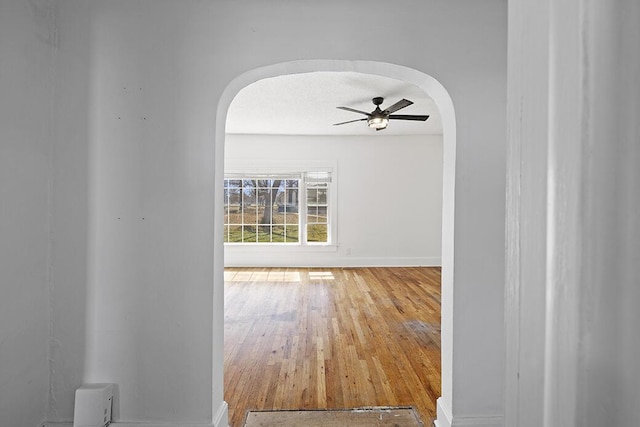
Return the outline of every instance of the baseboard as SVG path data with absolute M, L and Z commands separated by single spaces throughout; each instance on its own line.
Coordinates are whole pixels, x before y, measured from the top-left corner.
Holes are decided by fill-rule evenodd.
M 108 425 L 111 427 L 218 427 L 217 425 L 211 424 L 175 423 L 177 422 L 167 423 L 149 423 L 143 422 L 139 423 L 137 422 L 133 423 L 127 422 L 113 422 Z
M 149 422 L 119 422 L 115 421 L 110 423 L 109 425 L 115 427 L 228 427 L 228 404 L 223 401 L 215 415 L 213 424 L 205 423 L 206 424 L 198 423 L 181 423 L 171 422 L 167 423 Z M 43 422 L 41 427 L 73 427 L 73 422 Z
M 504 427 L 504 416 L 492 416 L 476 417 L 472 416 L 468 417 L 454 417 L 452 427 Z
M 116 427 L 228 427 L 228 423 L 223 425 L 224 424 L 208 424 L 178 423 L 174 422 L 170 423 L 144 422 L 114 422 L 109 423 L 109 426 Z M 45 427 L 73 427 L 73 422 L 47 422 L 42 425 Z
M 434 422 L 435 427 L 452 427 L 452 416 L 451 411 L 442 396 L 437 399 L 437 418 Z
M 343 257 L 336 260 L 336 267 L 439 267 L 442 265 L 441 258 L 437 257 Z
M 446 404 L 442 397 L 437 400 L 437 418 L 434 422 L 435 427 L 504 427 L 504 416 L 454 416 Z
M 213 425 L 216 427 L 229 427 L 228 416 L 228 405 L 226 401 L 222 401 L 222 402 L 215 416 L 213 421 L 214 421 Z
M 237 256 L 233 255 L 225 255 L 225 267 L 288 267 L 309 268 L 313 267 L 326 268 L 357 267 L 441 267 L 441 258 L 437 257 L 354 257 L 350 256 L 346 257 L 325 257 L 320 254 L 308 257 L 302 257 L 270 255 L 267 254 L 258 256 Z
M 115 427 L 228 427 L 227 425 L 209 424 L 178 423 L 172 422 L 173 423 L 137 422 L 111 422 L 108 426 Z M 73 423 L 66 423 L 48 422 L 44 423 L 44 427 L 73 427 Z

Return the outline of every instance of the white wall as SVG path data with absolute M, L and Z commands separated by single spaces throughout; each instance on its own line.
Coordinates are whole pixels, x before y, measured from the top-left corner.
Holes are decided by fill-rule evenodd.
M 35 427 L 44 420 L 48 395 L 49 373 L 47 357 L 49 326 L 48 289 L 49 271 L 51 152 L 49 143 L 51 132 L 50 112 L 51 108 L 53 49 L 54 44 L 52 4 L 47 1 L 24 2 L 19 0 L 0 1 L 0 426 Z
M 91 77 L 91 40 L 90 36 L 89 3 L 70 5 L 58 2 L 56 6 L 56 16 L 58 47 L 56 51 L 55 94 L 52 103 L 53 107 L 54 133 L 52 138 L 54 187 L 53 202 L 51 209 L 55 232 L 53 242 L 51 297 L 49 302 L 52 315 L 51 336 L 51 391 L 47 416 L 48 421 L 70 421 L 73 415 L 75 390 L 84 383 L 87 354 L 88 272 L 90 268 L 87 246 L 88 242 L 89 202 L 94 196 L 89 192 L 90 111 L 86 106 L 92 96 Z M 73 13 L 68 12 L 71 5 Z
M 335 243 L 338 247 L 324 248 L 315 247 L 251 246 L 226 245 L 225 250 L 225 266 L 362 266 L 441 265 L 442 205 L 442 136 L 381 136 L 369 137 L 347 136 L 342 137 L 328 136 L 240 135 L 230 134 L 225 137 L 225 168 L 249 171 L 261 164 L 279 164 L 285 165 L 323 163 L 329 167 L 336 165 L 331 189 L 337 192 L 337 235 Z
M 577 351 L 580 368 L 577 401 L 577 423 L 589 427 L 607 424 L 625 426 L 640 425 L 638 406 L 640 399 L 640 335 L 637 331 L 640 319 L 637 303 L 640 299 L 640 194 L 640 126 L 637 119 L 640 115 L 640 28 L 640 2 L 627 0 L 608 3 L 593 2 L 586 17 L 590 31 L 586 54 L 590 66 L 583 72 L 587 80 L 585 119 L 581 124 L 587 144 L 582 150 L 584 180 L 580 187 L 586 191 L 580 211 L 585 217 L 579 232 L 583 239 L 580 243 L 584 250 L 581 259 L 580 293 L 585 305 L 578 305 L 580 324 L 583 328 L 576 340 L 580 345 Z M 613 355 L 608 349 L 616 349 Z
M 545 305 L 546 289 L 541 285 L 546 279 L 547 245 L 546 241 L 547 215 L 547 176 L 536 171 L 536 167 L 545 170 L 548 157 L 548 146 L 544 144 L 549 134 L 549 116 L 540 112 L 547 111 L 549 99 L 549 1 L 537 2 L 524 0 L 509 2 L 509 62 L 507 171 L 507 219 L 506 318 L 505 325 L 508 349 L 506 360 L 507 375 L 505 392 L 506 406 L 515 408 L 505 414 L 505 426 L 537 427 L 542 425 L 543 404 L 545 343 L 544 334 L 527 333 L 520 337 L 520 330 L 544 331 L 546 320 L 538 308 Z M 519 221 L 526 214 L 527 221 Z
M 636 361 L 640 356 L 639 313 L 636 306 L 640 298 L 638 262 L 640 258 L 640 191 L 640 130 L 637 119 L 640 112 L 640 52 L 637 47 L 640 42 L 640 4 L 636 1 L 594 2 L 576 1 L 561 2 L 516 1 L 509 5 L 516 19 L 511 19 L 510 81 L 518 82 L 509 88 L 510 140 L 509 179 L 519 181 L 509 193 L 509 258 L 507 277 L 509 283 L 508 320 L 513 326 L 508 333 L 508 352 L 506 421 L 508 425 L 558 427 L 563 426 L 639 426 L 640 370 Z M 546 129 L 529 133 L 528 126 L 542 117 Z M 533 276 L 526 274 L 537 268 L 541 273 Z
M 73 391 L 84 382 L 114 382 L 119 386 L 113 416 L 120 421 L 210 423 L 212 418 L 212 241 L 212 136 L 205 137 L 212 130 L 215 107 L 214 98 L 198 96 L 202 92 L 190 73 L 198 73 L 197 67 L 186 69 L 178 57 L 194 37 L 185 18 L 199 11 L 173 2 L 138 4 L 131 9 L 128 2 L 57 2 L 58 35 L 55 158 L 56 179 L 54 216 L 57 228 L 53 306 L 54 316 L 53 337 L 59 344 L 52 368 L 54 392 L 49 413 L 49 421 L 70 421 L 73 414 Z M 212 50 L 194 46 L 187 50 L 193 53 Z
M 455 242 L 455 266 L 446 285 L 451 299 L 453 334 L 443 352 L 443 392 L 450 417 L 499 426 L 502 412 L 502 294 L 503 288 L 506 5 L 503 0 L 438 1 L 400 6 L 384 2 L 375 3 L 376 15 L 364 12 L 371 2 L 298 3 L 250 1 L 246 2 L 186 0 L 110 1 L 60 0 L 55 3 L 59 42 L 56 61 L 53 219 L 55 228 L 52 295 L 53 382 L 48 420 L 65 421 L 72 417 L 73 391 L 82 381 L 116 382 L 120 388 L 115 414 L 119 421 L 175 423 L 223 424 L 221 331 L 211 325 L 222 316 L 221 271 L 213 271 L 213 258 L 221 256 L 213 242 L 214 192 L 214 156 L 217 104 L 226 86 L 239 74 L 270 64 L 315 58 L 364 59 L 403 65 L 434 76 L 452 95 L 457 124 Z M 391 31 L 395 36 L 371 45 L 372 35 Z

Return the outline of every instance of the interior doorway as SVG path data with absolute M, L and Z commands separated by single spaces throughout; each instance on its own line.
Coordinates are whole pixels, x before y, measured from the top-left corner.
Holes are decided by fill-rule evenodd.
M 354 62 L 344 62 L 305 61 L 285 65 L 287 75 L 296 69 L 300 72 L 312 72 L 320 70 L 343 71 L 359 68 L 361 72 L 390 77 L 407 81 L 426 91 L 437 101 L 443 118 L 443 196 L 442 251 L 441 255 L 442 275 L 442 394 L 450 392 L 450 366 L 450 347 L 447 347 L 451 336 L 451 309 L 448 300 L 452 284 L 449 276 L 452 269 L 453 233 L 453 192 L 455 140 L 455 123 L 450 99 L 442 87 L 433 79 L 417 71 L 387 64 L 363 62 L 354 67 Z M 231 101 L 242 88 L 254 81 L 271 76 L 281 75 L 283 71 L 282 66 L 270 67 L 241 76 L 228 88 L 219 110 L 218 124 L 226 115 Z M 216 248 L 215 271 L 217 279 L 221 278 L 224 267 L 222 236 L 223 213 L 218 207 L 224 205 L 220 201 L 224 191 L 220 185 L 224 177 L 217 175 L 216 190 Z M 214 336 L 214 385 L 220 382 L 224 371 L 223 356 L 221 349 L 221 337 Z M 220 164 L 224 157 L 225 139 L 223 134 L 221 144 L 219 139 L 216 144 L 216 169 L 218 175 L 224 169 Z M 214 332 L 222 334 L 224 323 L 222 316 L 223 310 L 214 310 Z M 219 285 L 223 281 L 217 280 L 218 285 L 214 293 L 214 303 L 216 308 L 223 308 L 223 291 Z

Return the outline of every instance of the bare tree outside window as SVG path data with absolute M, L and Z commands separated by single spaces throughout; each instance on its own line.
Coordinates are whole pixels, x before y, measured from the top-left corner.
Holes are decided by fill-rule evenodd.
M 248 178 L 244 179 L 226 179 L 224 184 L 225 196 L 225 242 L 234 243 L 299 243 L 299 223 L 297 201 L 297 195 L 300 183 L 300 179 L 269 179 Z M 293 199 L 296 203 L 287 203 Z
M 274 175 L 263 177 L 240 176 L 236 178 L 226 177 L 224 184 L 225 215 L 224 220 L 224 243 L 285 243 L 290 244 L 329 243 L 329 180 L 314 177 L 305 182 L 300 174 L 297 178 Z

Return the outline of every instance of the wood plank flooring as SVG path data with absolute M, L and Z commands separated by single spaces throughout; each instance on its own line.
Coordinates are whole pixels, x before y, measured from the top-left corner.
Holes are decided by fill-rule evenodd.
M 343 269 L 257 268 L 225 268 L 225 399 L 229 405 L 231 427 L 240 427 L 247 410 L 282 409 L 350 408 L 372 406 L 415 406 L 426 426 L 435 418 L 435 401 L 440 395 L 441 380 L 440 351 L 440 268 L 347 268 Z

